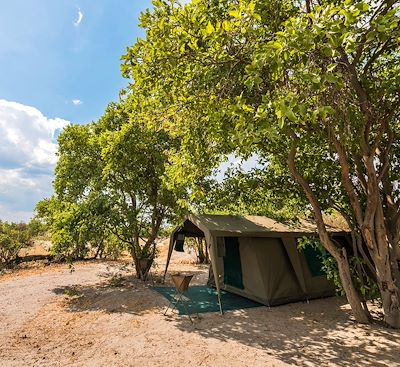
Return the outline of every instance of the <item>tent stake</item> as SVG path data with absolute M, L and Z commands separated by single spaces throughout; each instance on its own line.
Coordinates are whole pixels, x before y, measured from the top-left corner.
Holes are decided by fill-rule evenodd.
M 218 302 L 220 310 L 220 314 L 222 317 L 223 313 L 222 304 L 221 302 L 220 293 L 219 290 L 217 294 L 218 298 Z

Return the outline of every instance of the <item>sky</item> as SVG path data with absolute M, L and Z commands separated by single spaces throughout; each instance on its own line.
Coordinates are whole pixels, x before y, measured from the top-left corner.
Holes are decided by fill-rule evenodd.
M 120 76 L 120 58 L 125 52 L 127 46 L 134 44 L 138 37 L 144 37 L 144 32 L 138 26 L 139 13 L 152 5 L 149 0 L 14 0 L 2 1 L 0 16 L 0 219 L 10 221 L 27 221 L 32 217 L 35 204 L 42 199 L 51 196 L 55 165 L 57 161 L 57 136 L 64 126 L 73 123 L 87 123 L 98 119 L 109 102 L 117 100 L 120 89 L 127 85 L 127 81 Z

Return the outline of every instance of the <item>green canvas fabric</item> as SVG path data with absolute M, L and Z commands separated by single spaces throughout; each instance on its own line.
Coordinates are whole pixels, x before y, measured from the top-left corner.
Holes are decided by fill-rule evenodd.
M 308 294 L 307 293 L 307 289 L 304 275 L 303 270 L 301 263 L 301 253 L 298 251 L 296 238 L 290 237 L 282 237 L 282 242 L 284 246 L 292 267 L 294 271 L 299 285 L 304 295 Z
M 241 261 L 241 257 L 239 245 L 239 241 L 237 237 L 225 237 L 225 252 L 223 257 L 224 271 L 224 283 L 239 289 L 244 289 L 242 271 Z

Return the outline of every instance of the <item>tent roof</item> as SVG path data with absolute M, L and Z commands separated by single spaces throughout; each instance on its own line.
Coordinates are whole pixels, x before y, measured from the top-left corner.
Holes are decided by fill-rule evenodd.
M 250 216 L 228 215 L 197 215 L 191 214 L 186 217 L 184 225 L 176 232 L 183 233 L 189 236 L 197 236 L 199 233 L 194 230 L 192 223 L 203 232 L 208 232 L 214 236 L 247 236 L 268 237 L 273 235 L 296 234 L 317 234 L 317 228 L 315 224 L 309 221 L 302 220 L 298 223 L 294 224 L 285 224 L 264 216 Z M 349 232 L 342 228 L 328 227 L 328 232 L 342 234 Z

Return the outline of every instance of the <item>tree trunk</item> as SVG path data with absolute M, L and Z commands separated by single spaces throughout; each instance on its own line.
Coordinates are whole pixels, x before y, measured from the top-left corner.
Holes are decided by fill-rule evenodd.
M 397 234 L 396 236 L 392 236 L 391 241 L 389 241 L 391 245 L 390 252 L 391 265 L 393 277 L 395 281 L 396 286 L 400 289 L 400 248 L 399 241 L 400 243 L 399 237 Z M 394 226 L 399 233 L 400 235 L 400 227 L 397 223 L 395 226 Z
M 345 294 L 350 305 L 354 316 L 357 322 L 366 324 L 370 322 L 368 317 L 368 313 L 362 308 L 362 302 L 353 282 L 345 248 L 340 249 L 332 242 L 327 231 L 323 217 L 321 207 L 309 184 L 306 180 L 298 171 L 296 167 L 295 160 L 298 138 L 293 132 L 291 133 L 292 143 L 287 161 L 289 170 L 293 177 L 301 186 L 313 209 L 314 214 L 320 239 L 322 245 L 334 258 L 337 262 L 338 266 L 339 274 Z
M 384 319 L 387 325 L 393 328 L 400 328 L 400 303 L 399 305 L 400 295 L 399 289 L 396 285 L 396 281 L 393 277 L 389 255 L 389 253 L 383 249 L 382 254 L 375 256 L 374 261 L 376 266 L 378 279 L 378 285 L 380 290 L 382 303 L 384 314 Z
M 201 264 L 207 264 L 208 262 L 207 254 L 206 253 L 204 249 L 207 246 L 204 246 L 204 242 L 203 242 L 202 238 L 197 238 L 196 240 L 195 238 L 197 248 L 198 256 L 198 263 Z
M 100 259 L 102 258 L 103 248 L 103 244 L 99 244 L 101 245 L 98 245 L 97 250 L 94 256 L 95 259 L 100 258 Z
M 358 249 L 358 243 L 360 234 L 356 233 L 355 234 L 354 228 L 352 228 L 351 239 L 353 249 L 353 253 L 356 258 L 363 259 L 363 258 L 359 256 Z M 360 262 L 361 261 L 357 261 L 355 271 L 356 269 L 357 275 L 360 280 L 361 287 L 365 287 L 364 279 L 365 275 L 365 271 L 363 267 Z M 372 319 L 371 315 L 369 311 L 366 297 L 360 293 L 360 297 L 362 298 L 362 303 L 364 310 L 367 315 L 368 319 Z M 364 261 L 369 261 L 369 259 L 365 258 L 364 257 Z M 349 220 L 347 224 L 350 224 Z
M 142 258 L 138 260 L 138 264 L 139 270 L 140 271 L 139 278 L 144 281 L 147 280 L 148 275 L 150 270 L 153 263 L 154 257 L 150 257 L 152 258 Z
M 400 319 L 399 296 L 399 292 L 393 280 L 390 276 L 385 276 L 380 278 L 379 286 L 382 298 L 382 304 L 384 312 L 384 320 L 387 325 L 393 328 L 400 328 Z
M 351 307 L 354 316 L 357 322 L 361 323 L 366 324 L 370 322 L 367 311 L 362 307 L 362 302 L 358 293 L 355 287 L 352 279 L 348 260 L 347 255 L 345 248 L 343 248 L 339 256 L 335 256 L 335 260 L 337 261 L 340 279 L 348 301 Z
M 375 186 L 375 192 L 373 186 L 370 191 L 371 200 L 375 199 L 376 207 L 371 209 L 372 213 L 366 212 L 372 220 L 366 221 L 362 229 L 362 234 L 367 245 L 370 249 L 370 253 L 376 268 L 377 282 L 381 294 L 381 298 L 384 314 L 384 319 L 388 326 L 395 328 L 400 328 L 400 292 L 397 285 L 396 272 L 397 261 L 391 262 L 391 256 L 397 251 L 390 251 L 392 246 L 389 242 L 390 237 L 386 229 L 384 213 L 380 196 L 376 193 L 378 190 Z
M 135 266 L 136 275 L 137 279 L 146 280 L 149 272 L 154 261 L 156 248 L 155 246 L 155 242 L 148 239 L 145 244 L 141 247 L 138 240 L 136 245 L 133 244 L 130 251 L 134 266 Z M 149 250 L 150 246 L 153 249 Z M 148 252 L 151 251 L 151 253 Z
M 139 280 L 141 278 L 141 274 L 139 262 L 139 253 L 138 249 L 139 247 L 139 243 L 138 239 L 134 238 L 134 243 L 130 244 L 130 252 L 133 262 L 134 267 L 135 267 L 136 276 Z

